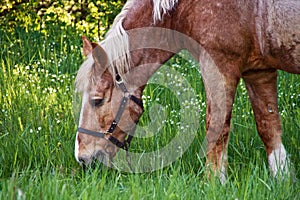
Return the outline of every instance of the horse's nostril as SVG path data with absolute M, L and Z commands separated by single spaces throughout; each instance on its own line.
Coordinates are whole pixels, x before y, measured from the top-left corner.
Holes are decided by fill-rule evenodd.
M 82 164 L 87 165 L 89 164 L 89 158 L 84 156 L 80 156 L 82 157 L 78 157 L 78 161 Z
M 110 155 L 104 152 L 102 152 L 101 150 L 97 152 L 94 156 L 95 161 L 96 161 L 103 164 L 107 166 L 110 166 L 111 159 Z
M 105 154 L 105 153 L 101 151 L 97 151 L 93 156 L 82 155 L 78 157 L 78 161 L 83 168 L 84 170 L 91 167 L 94 167 L 94 165 L 98 166 L 98 164 L 103 163 L 108 163 L 109 159 L 109 156 Z
M 104 160 L 102 159 L 106 156 L 102 151 L 98 151 L 95 155 L 95 157 L 94 155 L 95 159 Z
M 88 157 L 78 157 L 78 160 L 84 172 L 85 171 L 90 167 L 90 165 Z

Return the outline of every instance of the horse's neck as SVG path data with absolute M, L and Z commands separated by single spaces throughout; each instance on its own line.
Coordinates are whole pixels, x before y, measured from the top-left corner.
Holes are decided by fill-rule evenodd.
M 130 49 L 132 62 L 131 69 L 127 79 L 130 82 L 134 81 L 134 85 L 145 85 L 153 73 L 164 63 L 172 57 L 175 53 L 179 51 L 174 45 L 170 47 L 170 44 L 174 44 L 167 30 L 170 28 L 170 19 L 165 19 L 162 21 L 154 23 L 153 12 L 153 7 L 152 0 L 143 0 L 139 1 L 136 1 L 136 3 L 128 12 L 126 16 L 123 21 L 123 26 L 129 36 Z
M 132 67 L 126 75 L 125 78 L 127 83 L 133 87 L 133 89 L 138 88 L 141 90 L 143 90 L 148 81 L 153 74 L 168 60 L 174 55 L 174 53 L 162 50 L 156 49 L 149 49 L 145 48 L 147 49 L 138 49 L 134 50 L 131 54 L 132 63 L 133 63 Z

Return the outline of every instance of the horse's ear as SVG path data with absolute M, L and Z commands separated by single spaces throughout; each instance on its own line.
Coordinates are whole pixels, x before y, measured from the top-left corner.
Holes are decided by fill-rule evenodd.
M 99 47 L 98 43 L 92 42 L 91 44 L 93 49 L 97 47 L 98 45 Z
M 82 36 L 83 46 L 83 52 L 84 56 L 86 56 L 92 52 L 93 48 L 96 48 L 92 46 L 94 45 L 88 40 L 89 39 L 85 36 Z
M 97 66 L 100 67 L 104 68 L 106 65 L 108 61 L 108 59 L 107 55 L 105 51 L 100 45 L 96 44 L 96 47 L 93 49 L 92 54 L 94 60 Z
M 86 56 L 92 53 L 93 58 L 95 62 L 98 66 L 102 66 L 103 67 L 107 64 L 107 60 L 108 60 L 106 52 L 104 50 L 98 43 L 90 42 L 86 36 L 82 36 L 83 44 L 83 54 Z

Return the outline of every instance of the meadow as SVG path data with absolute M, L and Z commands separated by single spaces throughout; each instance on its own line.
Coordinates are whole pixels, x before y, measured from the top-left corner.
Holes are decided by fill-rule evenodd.
M 198 66 L 186 52 L 182 52 L 170 60 L 165 66 L 177 72 L 188 81 L 189 85 L 197 94 L 192 106 L 199 112 L 198 127 L 196 135 L 186 152 L 178 159 L 170 165 L 152 172 L 131 174 L 99 165 L 84 172 L 74 157 L 74 143 L 78 118 L 77 97 L 75 93 L 74 82 L 77 71 L 84 59 L 81 53 L 82 42 L 78 33 L 69 28 L 62 29 L 54 25 L 47 33 L 17 27 L 13 32 L 6 31 L 5 27 L 0 27 L 0 183 L 0 199 L 300 199 L 300 76 L 280 72 L 278 80 L 279 105 L 284 133 L 283 140 L 292 164 L 295 178 L 275 179 L 270 176 L 264 147 L 257 133 L 251 107 L 243 81 L 239 85 L 233 111 L 232 126 L 229 147 L 229 158 L 228 179 L 225 185 L 221 185 L 217 179 L 207 179 L 205 173 L 205 157 L 201 156 L 201 146 L 205 136 L 205 93 Z M 175 95 L 166 88 L 152 81 L 145 89 L 143 97 L 145 105 L 145 112 L 140 122 L 140 127 L 147 127 L 151 120 L 151 116 L 156 116 L 151 107 L 158 104 L 163 106 L 166 118 L 163 128 L 154 136 L 142 139 L 138 138 L 133 139 L 130 151 L 142 152 L 158 149 L 165 145 L 174 135 L 169 133 L 180 134 L 180 129 L 176 125 L 179 120 L 177 116 L 181 106 Z M 165 73 L 164 66 L 158 74 Z

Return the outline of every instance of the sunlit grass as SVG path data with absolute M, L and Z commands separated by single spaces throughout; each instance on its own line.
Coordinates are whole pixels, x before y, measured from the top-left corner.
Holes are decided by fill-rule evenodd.
M 169 85 L 155 84 L 155 80 L 146 88 L 143 97 L 145 105 L 145 112 L 140 122 L 140 127 L 146 127 L 155 116 L 155 110 L 150 111 L 153 106 L 161 106 L 161 124 L 157 123 L 163 127 L 157 134 L 148 138 L 133 138 L 131 150 L 138 152 L 158 149 L 167 144 L 172 138 L 174 134 L 180 134 L 180 109 L 192 107 L 199 113 L 197 134 L 191 145 L 181 159 L 176 160 L 172 165 L 151 173 L 136 174 L 124 173 L 117 170 L 101 167 L 83 172 L 81 168 L 76 162 L 73 155 L 76 126 L 76 114 L 73 110 L 74 79 L 78 68 L 83 60 L 81 53 L 81 44 L 79 34 L 71 36 L 60 30 L 49 30 L 55 34 L 47 36 L 37 32 L 26 33 L 23 29 L 17 29 L 13 34 L 0 30 L 0 43 L 1 47 L 0 58 L 0 169 L 0 199 L 9 199 L 133 199 L 298 199 L 300 187 L 297 181 L 293 183 L 289 180 L 277 180 L 270 177 L 267 166 L 267 162 L 263 144 L 257 134 L 251 108 L 243 81 L 239 85 L 233 112 L 231 136 L 229 147 L 229 157 L 228 182 L 222 187 L 217 179 L 207 180 L 205 174 L 205 159 L 199 153 L 205 134 L 205 97 L 203 85 L 198 67 L 185 52 L 172 59 L 167 66 L 179 73 L 175 78 L 171 72 Z M 283 141 L 293 164 L 296 177 L 300 178 L 300 134 L 300 76 L 280 72 L 278 88 L 279 92 L 279 106 L 284 132 Z M 175 95 L 181 95 L 170 91 L 171 87 L 176 86 L 180 87 L 185 79 L 196 93 L 196 97 L 189 102 L 180 103 Z M 162 67 L 157 75 L 163 76 L 165 72 Z

